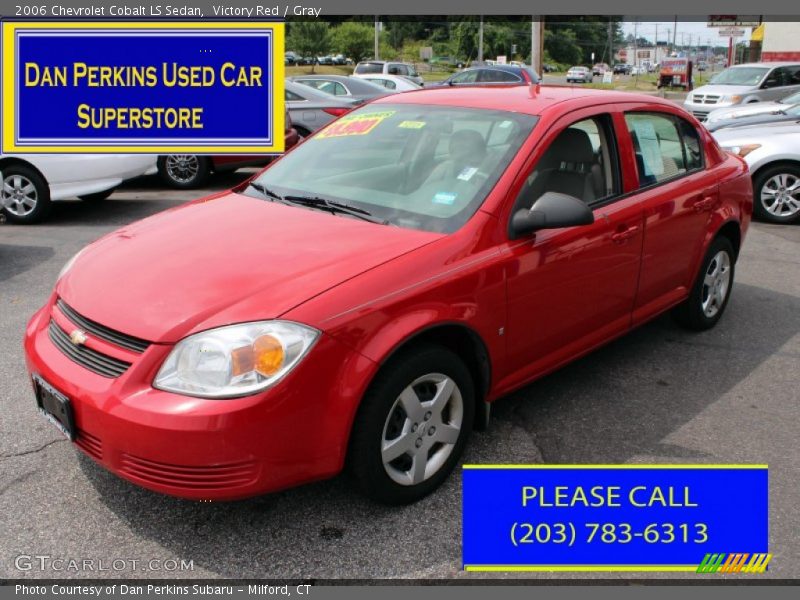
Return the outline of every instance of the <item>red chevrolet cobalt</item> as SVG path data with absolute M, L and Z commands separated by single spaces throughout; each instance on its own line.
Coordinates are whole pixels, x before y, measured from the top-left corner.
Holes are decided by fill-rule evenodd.
M 437 89 L 391 96 L 361 108 L 330 124 L 237 189 L 207 197 L 123 228 L 88 246 L 64 267 L 49 301 L 30 321 L 24 344 L 39 409 L 81 449 L 118 476 L 153 490 L 186 498 L 222 500 L 252 496 L 332 476 L 347 467 L 361 491 L 385 503 L 412 502 L 438 487 L 457 463 L 471 430 L 487 423 L 491 402 L 668 310 L 690 329 L 709 329 L 721 318 L 730 297 L 736 261 L 752 212 L 752 188 L 744 161 L 723 152 L 691 116 L 667 101 L 639 95 L 580 89 L 522 87 Z

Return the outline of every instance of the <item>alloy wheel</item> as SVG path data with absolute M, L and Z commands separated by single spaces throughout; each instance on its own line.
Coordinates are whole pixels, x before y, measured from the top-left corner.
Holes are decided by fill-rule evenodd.
M 32 213 L 35 209 L 38 202 L 38 194 L 34 183 L 23 175 L 13 174 L 6 177 L 3 181 L 2 195 L 0 197 L 2 200 L 1 204 L 8 212 L 18 217 L 24 217 Z
M 197 177 L 200 167 L 199 158 L 195 155 L 167 155 L 165 163 L 165 168 L 169 177 L 178 183 L 186 184 L 192 181 Z
M 800 212 L 800 178 L 790 173 L 779 173 L 768 179 L 762 187 L 760 197 L 761 204 L 769 213 L 777 217 L 784 218 L 793 216 Z
M 714 317 L 722 308 L 730 288 L 731 274 L 731 262 L 730 257 L 727 252 L 721 250 L 717 252 L 709 263 L 704 278 L 701 300 L 703 312 L 708 318 Z
M 391 479 L 400 485 L 409 486 L 419 484 L 436 474 L 447 461 L 460 437 L 464 418 L 464 403 L 460 389 L 452 379 L 440 373 L 430 373 L 417 378 L 401 392 L 390 411 L 383 428 L 381 452 L 384 468 Z

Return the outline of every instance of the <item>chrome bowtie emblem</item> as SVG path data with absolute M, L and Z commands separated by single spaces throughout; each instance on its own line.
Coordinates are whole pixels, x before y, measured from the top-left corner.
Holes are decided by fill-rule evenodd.
M 88 338 L 85 332 L 79 329 L 74 329 L 70 334 L 70 341 L 76 346 L 85 344 Z

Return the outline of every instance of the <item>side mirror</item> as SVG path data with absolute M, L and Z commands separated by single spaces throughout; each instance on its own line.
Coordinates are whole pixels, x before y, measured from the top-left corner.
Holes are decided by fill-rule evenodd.
M 779 86 L 778 85 L 778 80 L 775 78 L 769 78 L 764 81 L 765 82 L 761 85 L 762 89 L 766 89 Z
M 555 192 L 547 192 L 536 200 L 530 210 L 521 209 L 514 213 L 511 220 L 510 229 L 511 238 L 514 239 L 541 229 L 561 228 L 592 224 L 594 220 L 593 212 L 582 200 L 566 194 Z

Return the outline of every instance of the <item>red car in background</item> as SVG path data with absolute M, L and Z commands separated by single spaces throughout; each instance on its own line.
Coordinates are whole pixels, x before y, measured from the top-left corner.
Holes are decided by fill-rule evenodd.
M 171 187 L 181 189 L 192 189 L 202 186 L 208 179 L 212 173 L 224 171 L 232 171 L 242 167 L 251 166 L 264 166 L 276 157 L 269 155 L 207 155 L 174 154 L 159 156 L 157 163 L 158 173 L 164 182 Z M 285 151 L 291 149 L 300 139 L 298 132 L 293 128 L 288 109 L 286 110 L 285 121 Z
M 456 465 L 472 428 L 487 425 L 490 403 L 669 310 L 683 326 L 701 331 L 716 325 L 730 298 L 736 263 L 752 214 L 752 188 L 745 161 L 723 151 L 695 119 L 669 101 L 645 95 L 561 87 L 518 86 L 503 88 L 441 88 L 385 97 L 341 117 L 238 187 L 127 226 L 86 247 L 65 266 L 47 303 L 29 320 L 24 349 L 39 409 L 84 452 L 117 475 L 149 489 L 186 498 L 225 500 L 256 495 L 336 475 L 347 466 L 361 491 L 385 503 L 412 502 L 437 488 Z

